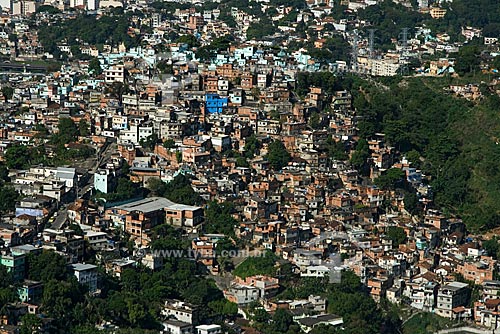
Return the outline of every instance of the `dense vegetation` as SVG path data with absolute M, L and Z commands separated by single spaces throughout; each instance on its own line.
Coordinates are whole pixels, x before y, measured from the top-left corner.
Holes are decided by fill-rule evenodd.
M 376 29 L 376 38 L 375 43 L 377 48 L 387 49 L 394 48 L 391 44 L 391 38 L 401 39 L 401 33 L 403 28 L 409 28 L 410 35 L 415 32 L 415 27 L 424 26 L 431 29 L 434 36 L 438 33 L 448 33 L 453 41 L 463 41 L 464 37 L 460 35 L 462 27 L 469 26 L 483 28 L 483 36 L 496 37 L 500 36 L 500 19 L 498 1 L 484 0 L 476 1 L 472 4 L 464 0 L 460 0 L 439 4 L 449 10 L 443 19 L 437 20 L 432 19 L 429 14 L 422 14 L 415 10 L 416 2 L 413 9 L 409 9 L 399 4 L 386 0 L 374 6 L 369 6 L 362 10 L 358 11 L 358 17 L 371 23 L 371 26 Z M 363 34 L 367 35 L 366 30 Z
M 230 202 L 218 203 L 214 201 L 208 202 L 205 212 L 205 220 L 204 229 L 205 233 L 219 233 L 224 234 L 227 236 L 235 236 L 235 226 L 237 225 L 237 221 L 231 215 L 234 209 L 234 205 Z
M 47 166 L 61 166 L 77 159 L 87 159 L 95 155 L 95 151 L 92 147 L 82 144 L 76 144 L 72 147 L 67 147 L 67 144 L 75 143 L 79 136 L 87 136 L 89 132 L 89 126 L 87 121 L 83 120 L 76 124 L 69 118 L 60 118 L 58 125 L 58 132 L 51 135 L 48 134 L 48 130 L 42 125 L 38 125 L 33 129 L 36 133 L 35 140 L 48 140 L 48 145 L 27 146 L 22 144 L 15 144 L 7 148 L 4 156 L 6 164 L 9 169 L 25 169 L 37 164 L 43 164 Z M 47 153 L 49 146 L 52 151 L 50 155 Z
M 222 316 L 231 316 L 237 313 L 236 306 L 225 300 L 221 291 L 216 288 L 214 282 L 204 278 L 196 263 L 186 258 L 165 258 L 165 266 L 162 270 L 154 272 L 140 266 L 136 269 L 127 269 L 122 273 L 120 281 L 104 272 L 99 273 L 102 290 L 100 297 L 85 298 L 85 286 L 78 284 L 71 270 L 67 267 L 65 258 L 51 251 L 45 251 L 40 255 L 32 255 L 28 256 L 29 279 L 41 281 L 44 285 L 42 304 L 43 311 L 49 316 L 54 318 L 54 327 L 51 332 L 95 333 L 94 325 L 106 321 L 111 321 L 123 328 L 133 328 L 135 333 L 142 333 L 141 329 L 161 329 L 159 310 L 166 298 L 179 298 L 201 306 L 202 318 L 216 321 Z M 174 247 L 178 249 L 186 249 L 189 244 L 182 239 L 181 232 L 167 225 L 162 225 L 155 228 L 155 247 Z M 7 293 L 15 290 L 2 288 L 12 282 L 5 270 L 0 267 L 1 282 L 0 291 L 1 304 L 5 305 L 4 301 L 15 301 L 17 296 Z
M 403 78 L 399 77 L 374 80 L 366 80 L 350 76 L 339 77 L 331 73 L 323 72 L 315 75 L 307 73 L 299 73 L 296 89 L 299 95 L 305 95 L 311 85 L 323 88 L 329 94 L 336 90 L 347 89 L 353 94 L 353 104 L 361 118 L 358 124 L 360 138 L 350 160 L 351 164 L 360 170 L 362 175 L 369 175 L 369 152 L 366 140 L 378 133 L 385 133 L 388 144 L 393 146 L 429 177 L 427 181 L 431 186 L 436 206 L 446 212 L 456 214 L 462 217 L 471 230 L 482 230 L 500 226 L 500 212 L 496 204 L 500 198 L 500 172 L 497 167 L 500 154 L 498 134 L 500 130 L 500 122 L 496 110 L 500 104 L 500 98 L 494 94 L 490 94 L 486 86 L 480 88 L 485 96 L 483 100 L 475 103 L 452 96 L 444 91 L 451 83 L 462 84 L 462 79 L 442 78 Z M 408 185 L 401 180 L 402 175 L 394 170 L 390 170 L 374 181 L 381 187 L 387 189 L 402 188 L 410 195 L 405 202 L 413 214 L 418 205 L 418 199 L 407 189 Z M 331 157 L 345 159 L 345 147 L 340 143 L 329 142 L 328 149 Z M 474 59 L 469 54 L 474 49 L 463 51 L 464 59 Z
M 449 320 L 430 313 L 419 313 L 414 316 L 405 323 L 403 327 L 403 334 L 431 334 L 448 327 L 453 323 Z
M 178 174 L 173 180 L 167 183 L 155 178 L 148 180 L 148 186 L 151 191 L 152 195 L 168 198 L 170 200 L 177 203 L 191 205 L 201 204 L 203 200 L 193 189 L 191 185 L 191 180 L 189 177 L 182 174 Z
M 65 40 L 69 46 L 75 46 L 83 42 L 93 45 L 102 45 L 108 43 L 116 45 L 123 42 L 128 47 L 138 45 L 139 40 L 137 36 L 132 35 L 128 33 L 129 21 L 129 15 L 126 14 L 111 16 L 105 15 L 98 18 L 91 15 L 80 15 L 74 19 L 60 22 L 50 25 L 40 26 L 38 32 L 39 39 L 46 51 L 51 53 L 58 59 L 62 54 L 56 44 Z M 73 50 L 78 51 L 75 47 Z
M 265 157 L 269 162 L 271 166 L 274 170 L 280 170 L 284 167 L 290 162 L 291 158 L 290 153 L 286 149 L 283 143 L 279 140 L 275 140 L 269 144 L 268 153 Z
M 403 228 L 391 226 L 387 230 L 386 236 L 392 241 L 393 248 L 397 248 L 400 244 L 403 244 L 406 240 L 406 234 Z
M 298 278 L 285 282 L 286 290 L 279 295 L 279 299 L 302 299 L 312 295 L 320 295 L 327 299 L 327 312 L 342 316 L 344 321 L 343 329 L 326 326 L 315 328 L 311 333 L 317 334 L 330 333 L 349 333 L 356 334 L 363 333 L 367 334 L 394 333 L 400 326 L 400 321 L 397 312 L 385 300 L 378 306 L 365 289 L 356 275 L 350 271 L 342 272 L 340 283 L 330 283 L 327 278 Z M 275 313 L 273 318 L 262 309 L 255 309 L 253 318 L 257 323 L 257 327 L 265 333 L 300 333 L 295 324 L 288 320 L 288 315 Z M 274 324 L 278 318 L 281 326 Z
M 451 78 L 434 79 L 426 78 L 396 78 L 385 80 L 386 84 L 347 77 L 341 81 L 343 87 L 350 90 L 354 98 L 354 105 L 362 119 L 358 125 L 361 138 L 369 138 L 378 132 L 385 133 L 388 143 L 410 158 L 414 165 L 430 177 L 428 181 L 432 187 L 437 207 L 462 216 L 468 227 L 474 230 L 491 228 L 500 225 L 498 205 L 496 204 L 500 198 L 500 175 L 497 162 L 500 155 L 497 136 L 500 129 L 500 120 L 495 111 L 500 102 L 498 96 L 489 94 L 484 88 L 485 97 L 480 103 L 473 103 L 463 99 L 456 98 L 444 92 L 443 88 L 452 83 Z M 359 165 L 366 163 L 366 145 L 359 141 L 356 155 L 350 160 Z M 389 187 L 401 177 L 391 172 L 378 181 L 385 187 Z
M 277 259 L 276 255 L 270 251 L 266 251 L 262 256 L 252 257 L 248 258 L 238 266 L 236 268 L 233 273 L 236 276 L 243 278 L 250 276 L 257 275 L 268 275 L 273 276 L 276 272 L 276 268 L 275 266 Z
M 10 212 L 14 210 L 16 202 L 19 197 L 19 195 L 13 187 L 6 182 L 10 181 L 8 174 L 8 170 L 4 164 L 0 164 L 0 213 Z

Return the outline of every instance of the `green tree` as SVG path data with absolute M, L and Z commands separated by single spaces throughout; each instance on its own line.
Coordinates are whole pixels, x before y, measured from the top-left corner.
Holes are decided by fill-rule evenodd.
M 384 190 L 393 190 L 398 187 L 402 187 L 404 183 L 405 177 L 406 176 L 405 172 L 400 169 L 396 168 L 391 168 L 374 180 L 375 185 L 380 188 Z
M 10 86 L 3 86 L 2 89 L 2 93 L 4 97 L 5 101 L 12 99 L 14 93 L 14 89 Z
M 280 170 L 287 165 L 291 158 L 289 153 L 282 142 L 277 139 L 269 144 L 268 153 L 266 157 L 269 162 L 271 166 L 274 170 Z
M 342 273 L 340 284 L 331 284 L 327 285 L 327 290 L 326 295 L 328 302 L 328 312 L 333 313 L 342 317 L 344 321 L 344 330 L 348 333 L 381 333 L 383 316 L 373 299 L 369 297 L 368 293 L 364 290 L 359 278 L 352 271 L 346 271 Z
M 22 325 L 20 326 L 19 333 L 22 334 L 31 334 L 38 333 L 42 325 L 42 322 L 40 317 L 36 315 L 32 314 L 26 314 L 21 317 L 21 321 Z
M 329 136 L 326 143 L 326 147 L 328 154 L 331 159 L 340 160 L 344 161 L 349 159 L 349 157 L 346 151 L 346 147 L 344 142 L 339 140 L 340 141 L 336 141 L 330 136 Z
M 421 164 L 420 157 L 421 157 L 419 152 L 415 150 L 410 150 L 412 151 L 407 152 L 406 156 L 409 162 L 411 162 L 413 167 L 418 168 L 420 168 Z
M 260 142 L 254 134 L 252 134 L 252 135 L 245 139 L 244 152 L 244 154 L 247 159 L 251 159 L 256 155 L 258 151 L 261 147 L 261 143 Z
M 225 23 L 230 27 L 232 28 L 236 28 L 237 24 L 236 21 L 232 15 L 227 11 L 221 11 L 221 13 L 219 17 L 219 20 Z
M 234 230 L 238 222 L 230 215 L 234 211 L 234 207 L 232 203 L 228 202 L 219 203 L 214 201 L 210 201 L 205 211 L 205 218 L 206 224 L 204 224 L 204 228 L 206 233 L 220 233 L 229 236 L 235 236 Z
M 107 93 L 118 100 L 119 104 L 121 105 L 123 101 L 123 95 L 129 93 L 130 89 L 128 85 L 124 83 L 115 81 L 110 85 L 106 86 L 105 91 Z
M 364 139 L 360 139 L 356 145 L 356 149 L 352 155 L 350 161 L 353 166 L 359 170 L 360 170 L 363 175 L 367 175 L 369 172 L 368 158 L 370 157 L 368 142 Z
M 444 318 L 432 313 L 425 312 L 423 313 L 417 314 L 410 319 L 404 324 L 402 332 L 404 334 L 420 334 L 435 333 L 441 330 L 449 327 L 455 323 L 448 319 Z
M 20 144 L 15 144 L 7 148 L 5 152 L 4 157 L 6 165 L 9 169 L 21 169 L 26 168 L 30 166 L 30 153 L 28 147 L 24 145 Z
M 401 244 L 405 242 L 407 236 L 403 228 L 399 227 L 390 226 L 387 230 L 387 236 L 392 242 L 393 247 L 396 248 Z
M 188 34 L 187 35 L 183 35 L 178 38 L 175 42 L 178 43 L 182 43 L 187 44 L 189 48 L 191 48 L 199 46 L 200 44 L 199 42 L 194 35 Z
M 319 129 L 321 124 L 321 118 L 319 113 L 317 112 L 313 112 L 310 117 L 308 123 L 309 126 L 313 129 Z
M 243 279 L 249 276 L 258 275 L 268 275 L 273 276 L 276 271 L 275 265 L 278 258 L 270 251 L 265 251 L 262 256 L 256 257 L 249 257 L 238 266 L 236 268 L 233 272 L 234 275 L 243 278 Z
M 90 72 L 94 75 L 98 76 L 99 75 L 103 73 L 100 62 L 97 57 L 93 57 L 89 62 L 89 72 Z
M 82 291 L 75 277 L 73 277 L 66 281 L 61 281 L 51 280 L 45 283 L 44 284 L 44 288 L 42 300 L 42 310 L 49 316 L 55 318 L 57 323 L 61 326 L 66 326 L 72 323 L 73 319 L 73 310 L 76 304 L 81 302 L 84 300 Z
M 78 128 L 79 136 L 86 137 L 90 135 L 90 128 L 89 124 L 86 120 L 82 118 L 79 122 L 78 124 Z
M 235 164 L 236 162 L 236 167 L 244 167 L 248 168 L 250 167 L 249 163 L 246 158 L 242 156 L 238 156 L 236 159 Z
M 60 118 L 58 124 L 58 133 L 53 135 L 52 140 L 55 144 L 60 145 L 64 145 L 75 141 L 77 138 L 79 132 L 78 128 L 71 118 L 64 118 Z
M 0 185 L 0 212 L 11 212 L 15 210 L 15 206 L 16 202 L 19 198 L 19 194 L 18 193 L 12 186 Z
M 34 128 L 35 129 L 33 130 L 37 132 L 36 137 L 39 138 L 47 138 L 49 134 L 49 132 L 47 128 L 43 124 L 39 123 L 37 123 Z
M 458 74 L 463 75 L 479 70 L 480 58 L 480 52 L 479 48 L 475 45 L 463 45 L 459 50 L 458 54 L 456 58 L 456 63 L 454 67 Z
M 262 40 L 264 37 L 273 35 L 277 30 L 270 19 L 266 17 L 262 17 L 260 21 L 258 22 L 253 23 L 248 27 L 246 35 L 249 40 L 251 39 Z
M 491 239 L 483 241 L 481 245 L 483 249 L 487 250 L 488 255 L 493 257 L 494 259 L 498 259 L 500 254 L 500 250 L 499 237 L 495 236 L 491 238 Z
M 1 267 L 0 265 L 0 287 L 1 289 L 5 288 L 9 288 L 14 283 L 13 278 L 12 272 L 9 272 L 7 268 L 7 267 L 2 265 Z
M 272 326 L 276 332 L 281 333 L 286 333 L 289 329 L 290 325 L 293 323 L 293 319 L 291 314 L 286 310 L 284 309 L 278 308 L 275 312 L 272 318 L 272 322 L 273 320 Z
M 165 182 L 164 182 L 159 178 L 149 178 L 147 182 L 148 189 L 150 190 L 152 195 L 155 196 L 164 196 L 167 190 L 167 187 Z
M 0 164 L 0 187 L 3 183 L 8 182 L 10 182 L 10 179 L 8 175 L 9 174 L 9 170 L 5 164 L 1 163 Z
M 192 187 L 190 178 L 184 175 L 179 174 L 170 182 L 166 183 L 156 178 L 152 178 L 148 180 L 148 187 L 154 195 L 167 198 L 172 201 L 178 203 L 190 205 L 200 204 L 202 201 L 201 197 L 196 193 Z
M 167 139 L 163 142 L 163 146 L 167 149 L 172 149 L 176 147 L 176 144 L 174 140 L 172 139 Z
M 162 73 L 169 74 L 174 74 L 173 65 L 166 60 L 161 60 L 163 61 L 159 61 L 156 66 L 158 70 Z
M 418 197 L 415 192 L 410 191 L 406 191 L 404 195 L 404 204 L 405 210 L 407 210 L 411 215 L 415 215 L 419 210 L 419 201 Z
M 310 334 L 340 334 L 341 330 L 336 326 L 329 325 L 325 325 L 321 324 L 322 325 L 315 326 L 310 332 Z
M 225 299 L 221 299 L 219 300 L 215 300 L 208 303 L 209 308 L 211 309 L 214 315 L 228 317 L 233 317 L 237 315 L 238 313 L 238 305 Z
M 260 307 L 260 308 L 255 309 L 253 313 L 252 320 L 253 320 L 258 323 L 267 323 L 271 318 L 269 314 L 264 308 Z
M 45 250 L 40 255 L 30 254 L 27 258 L 28 276 L 31 280 L 40 281 L 45 283 L 51 280 L 64 281 L 70 276 L 67 267 L 67 262 L 64 257 L 52 251 Z
M 159 142 L 159 138 L 157 134 L 155 133 L 153 133 L 145 139 L 141 139 L 140 141 L 140 145 L 152 151 L 155 147 L 158 142 Z
M 121 196 L 118 197 L 122 198 L 126 198 L 132 194 L 136 193 L 134 183 L 127 178 L 120 178 L 118 181 L 117 186 L 115 192 Z

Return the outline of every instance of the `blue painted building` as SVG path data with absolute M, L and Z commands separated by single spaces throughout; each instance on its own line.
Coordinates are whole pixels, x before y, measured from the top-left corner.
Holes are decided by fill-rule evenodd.
M 212 94 L 206 94 L 205 98 L 206 106 L 206 112 L 209 113 L 221 113 L 227 108 L 228 104 L 228 98 L 226 97 L 221 97 L 217 94 L 216 94 L 210 93 Z

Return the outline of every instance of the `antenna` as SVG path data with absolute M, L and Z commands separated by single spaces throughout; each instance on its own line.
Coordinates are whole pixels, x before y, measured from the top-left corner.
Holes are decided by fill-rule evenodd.
M 358 31 L 355 29 L 353 32 L 353 41 L 351 57 L 351 68 L 354 73 L 358 72 Z
M 403 27 L 400 35 L 401 37 L 400 43 L 401 47 L 400 52 L 400 62 L 402 65 L 401 70 L 401 74 L 403 75 L 407 74 L 408 70 L 407 62 L 408 54 L 408 38 L 409 28 L 405 27 L 404 29 Z
M 402 28 L 401 36 L 401 53 L 404 55 L 406 55 L 408 46 L 408 36 L 409 28 Z
M 374 53 L 374 34 L 376 30 L 377 29 L 369 29 L 369 58 L 372 59 L 373 59 Z

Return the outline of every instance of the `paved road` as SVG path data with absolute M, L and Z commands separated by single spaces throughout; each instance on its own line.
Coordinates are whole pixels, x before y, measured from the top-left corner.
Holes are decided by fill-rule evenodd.
M 110 160 L 111 156 L 116 150 L 117 144 L 113 141 L 106 141 L 103 147 L 101 147 L 98 157 L 89 172 L 91 175 L 83 186 L 78 192 L 78 197 L 81 198 L 83 197 L 90 191 L 94 184 L 94 174 L 99 168 Z
M 457 328 L 442 330 L 434 334 L 491 334 L 495 334 L 500 332 L 500 331 L 496 331 L 496 332 L 491 330 L 481 329 L 465 326 L 463 327 L 459 327 Z
M 0 69 L 2 70 L 21 71 L 19 72 L 30 71 L 35 71 L 41 73 L 45 72 L 47 68 L 47 66 L 36 65 L 20 63 L 0 62 Z
M 90 174 L 94 174 L 98 168 L 108 161 L 111 157 L 112 153 L 115 152 L 116 143 L 112 141 L 107 141 L 105 145 L 101 149 L 101 151 L 97 158 L 99 158 L 92 167 Z M 51 228 L 56 229 L 61 229 L 66 221 L 68 217 L 67 208 L 69 204 L 64 204 L 58 210 L 56 219 L 51 223 Z M 93 175 L 91 175 L 82 187 L 78 189 L 77 198 L 81 198 L 85 196 L 92 188 L 94 183 L 93 180 Z

